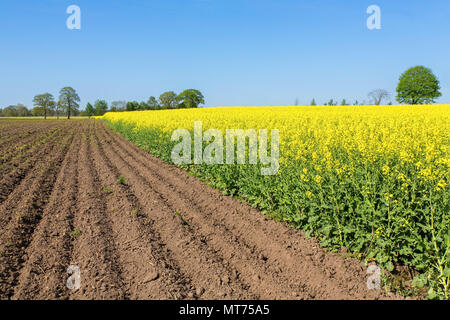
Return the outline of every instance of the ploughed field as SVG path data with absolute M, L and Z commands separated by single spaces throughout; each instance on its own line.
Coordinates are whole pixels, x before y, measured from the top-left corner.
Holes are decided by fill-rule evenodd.
M 357 260 L 326 252 L 314 239 L 307 240 L 302 232 L 269 219 L 239 200 L 226 196 L 178 168 L 164 163 L 114 133 L 100 120 L 0 121 L 0 299 L 366 299 L 393 298 L 381 290 L 368 290 L 366 268 Z M 80 271 L 80 289 L 71 291 L 66 284 L 68 278 L 67 267 L 77 265 Z

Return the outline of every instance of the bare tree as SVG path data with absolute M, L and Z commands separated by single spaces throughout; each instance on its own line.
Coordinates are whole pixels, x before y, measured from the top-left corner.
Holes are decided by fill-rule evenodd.
M 373 91 L 368 94 L 369 99 L 373 102 L 374 105 L 380 105 L 383 100 L 385 100 L 389 99 L 391 95 L 390 94 L 388 91 L 382 89 L 378 89 Z

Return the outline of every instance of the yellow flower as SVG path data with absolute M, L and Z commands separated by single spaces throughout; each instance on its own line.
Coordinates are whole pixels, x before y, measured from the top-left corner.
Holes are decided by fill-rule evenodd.
M 347 177 L 355 181 L 376 178 L 371 175 L 375 172 L 394 178 L 400 183 L 403 192 L 412 191 L 410 186 L 430 181 L 434 191 L 446 190 L 450 163 L 450 107 L 446 105 L 420 106 L 344 106 L 337 108 L 319 106 L 312 108 L 308 106 L 242 107 L 225 107 L 106 113 L 102 118 L 114 124 L 119 122 L 133 126 L 133 134 L 148 130 L 156 133 L 148 137 L 159 137 L 157 143 L 161 145 L 168 143 L 172 132 L 177 129 L 186 129 L 192 132 L 195 121 L 202 121 L 202 130 L 217 129 L 224 135 L 227 129 L 267 129 L 270 137 L 270 130 L 279 129 L 279 158 L 280 167 L 288 168 L 294 164 L 299 167 L 300 184 L 317 184 L 336 179 L 338 184 L 343 184 Z M 307 168 L 314 168 L 314 176 Z M 367 168 L 367 170 L 356 170 L 359 168 Z
M 323 179 L 320 175 L 316 175 L 315 180 L 315 182 L 318 184 L 322 184 L 320 183 L 324 180 Z
M 437 187 L 443 189 L 448 185 L 446 183 L 443 179 L 439 181 L 437 185 Z
M 389 202 L 391 198 L 392 200 L 393 196 L 393 195 L 389 193 L 385 193 L 384 195 L 386 202 Z

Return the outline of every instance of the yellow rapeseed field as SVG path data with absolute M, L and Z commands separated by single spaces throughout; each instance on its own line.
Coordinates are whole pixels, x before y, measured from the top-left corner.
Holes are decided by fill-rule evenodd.
M 280 163 L 288 164 L 293 160 L 307 161 L 307 157 L 312 157 L 317 167 L 323 166 L 329 170 L 335 169 L 339 172 L 351 170 L 351 162 L 342 163 L 337 157 L 333 156 L 333 150 L 345 151 L 349 161 L 359 160 L 365 162 L 384 162 L 384 171 L 391 174 L 397 170 L 399 174 L 406 163 L 413 163 L 420 168 L 421 177 L 436 181 L 436 187 L 440 187 L 439 180 L 446 174 L 445 170 L 450 164 L 450 105 L 434 105 L 432 106 L 390 106 L 292 107 L 228 107 L 149 111 L 140 111 L 120 113 L 107 113 L 103 118 L 113 122 L 120 121 L 133 124 L 135 131 L 152 128 L 168 134 L 179 128 L 193 129 L 194 121 L 202 121 L 204 131 L 211 128 L 220 129 L 224 134 L 226 129 L 280 129 Z
M 239 196 L 260 209 L 294 225 L 321 240 L 321 244 L 335 250 L 345 246 L 360 258 L 377 261 L 380 266 L 392 272 L 396 265 L 406 265 L 420 272 L 414 283 L 419 287 L 429 286 L 429 297 L 448 297 L 450 278 L 450 206 L 449 202 L 450 130 L 450 105 L 429 105 L 417 106 L 404 105 L 400 106 L 341 106 L 257 107 L 227 107 L 108 113 L 102 117 L 112 128 L 141 147 L 170 162 L 170 151 L 174 144 L 170 139 L 173 131 L 182 128 L 193 131 L 195 121 L 201 121 L 204 129 L 219 129 L 224 135 L 226 129 L 279 129 L 280 168 L 276 175 L 263 177 L 250 165 L 189 165 L 189 169 L 226 193 Z

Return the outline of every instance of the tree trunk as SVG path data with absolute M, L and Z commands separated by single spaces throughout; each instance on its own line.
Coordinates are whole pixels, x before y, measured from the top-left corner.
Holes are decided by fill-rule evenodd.
M 44 118 L 46 121 L 47 112 L 46 108 L 44 108 Z

